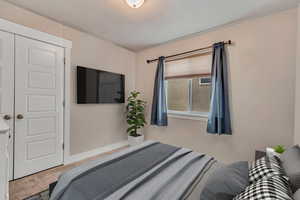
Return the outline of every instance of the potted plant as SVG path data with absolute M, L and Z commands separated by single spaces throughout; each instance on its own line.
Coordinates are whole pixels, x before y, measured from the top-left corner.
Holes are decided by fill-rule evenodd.
M 285 152 L 285 147 L 282 145 L 278 145 L 276 146 L 271 148 L 267 148 L 267 154 L 269 154 L 269 156 L 275 156 L 280 157 L 281 154 Z
M 285 147 L 282 145 L 278 145 L 273 148 L 276 153 L 279 154 L 283 154 L 285 151 Z
M 133 146 L 142 143 L 144 140 L 144 136 L 141 131 L 141 130 L 145 125 L 146 124 L 145 117 L 145 110 L 146 102 L 138 98 L 138 97 L 140 93 L 136 91 L 132 91 L 129 96 L 127 100 L 128 102 L 126 109 L 127 108 L 126 116 L 128 125 L 127 134 L 128 132 L 128 141 L 130 146 Z

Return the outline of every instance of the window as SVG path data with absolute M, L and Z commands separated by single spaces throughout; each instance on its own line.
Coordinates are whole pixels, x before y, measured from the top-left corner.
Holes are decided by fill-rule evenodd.
M 209 108 L 210 110 L 211 86 L 211 79 L 210 75 L 211 61 L 211 56 L 209 53 L 208 55 L 197 57 L 181 60 L 169 62 L 166 65 L 166 89 L 168 112 L 169 114 L 174 115 L 197 117 L 200 116 L 204 117 L 208 116 Z

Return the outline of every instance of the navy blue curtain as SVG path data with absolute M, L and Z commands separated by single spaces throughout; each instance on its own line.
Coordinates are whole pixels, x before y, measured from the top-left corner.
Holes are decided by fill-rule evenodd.
M 152 110 L 151 119 L 151 125 L 164 126 L 168 126 L 167 106 L 166 101 L 166 95 L 164 77 L 164 73 L 165 57 L 160 57 L 158 61 L 158 63 L 155 80 L 153 96 Z
M 213 134 L 217 134 L 221 135 L 224 134 L 230 135 L 232 134 L 230 114 L 229 106 L 228 83 L 227 60 L 224 41 L 213 45 L 213 51 L 212 74 L 212 91 L 211 98 L 210 111 L 208 121 L 207 132 Z

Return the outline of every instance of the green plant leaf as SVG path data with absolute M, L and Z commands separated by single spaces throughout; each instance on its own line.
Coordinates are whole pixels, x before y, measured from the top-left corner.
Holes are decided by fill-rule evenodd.
M 278 153 L 281 154 L 285 152 L 285 147 L 282 145 L 278 145 L 273 148 L 277 154 Z
M 128 134 L 132 136 L 140 136 L 137 134 L 137 130 L 145 126 L 146 122 L 145 117 L 145 111 L 146 101 L 144 101 L 138 98 L 138 97 L 140 94 L 140 92 L 134 91 L 132 91 L 127 99 L 128 101 L 127 105 L 126 106 L 126 117 L 129 128 L 127 130 Z

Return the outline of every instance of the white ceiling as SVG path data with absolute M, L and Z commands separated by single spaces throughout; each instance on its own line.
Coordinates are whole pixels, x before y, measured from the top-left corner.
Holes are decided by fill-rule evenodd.
M 145 4 L 139 9 L 133 9 L 127 6 L 124 0 L 6 0 L 15 4 L 62 23 L 94 35 L 111 41 L 119 45 L 135 51 L 159 44 L 188 35 L 199 32 L 240 19 L 267 14 L 273 12 L 290 8 L 296 7 L 298 0 L 146 0 Z

